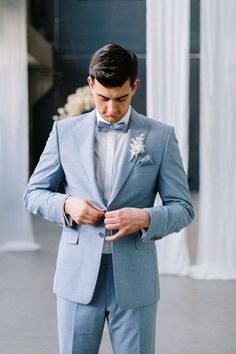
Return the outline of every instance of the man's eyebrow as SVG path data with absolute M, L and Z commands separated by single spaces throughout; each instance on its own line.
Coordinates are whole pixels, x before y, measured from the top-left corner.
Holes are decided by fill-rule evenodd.
M 121 96 L 116 97 L 115 100 L 117 100 L 125 98 L 129 96 L 129 93 L 126 94 Z M 97 95 L 101 97 L 102 98 L 107 99 L 111 99 L 109 97 L 103 96 L 103 95 L 98 93 Z

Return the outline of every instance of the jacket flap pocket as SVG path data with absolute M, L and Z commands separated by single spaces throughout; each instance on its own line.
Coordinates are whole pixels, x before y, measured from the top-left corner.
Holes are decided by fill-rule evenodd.
M 77 230 L 73 230 L 69 231 L 67 230 L 62 232 L 61 241 L 62 243 L 71 244 L 77 244 L 78 242 L 79 235 L 79 231 Z
M 152 250 L 155 246 L 155 242 L 151 241 L 143 242 L 141 239 L 142 234 L 140 230 L 140 234 L 135 241 L 135 245 L 136 249 L 143 250 Z

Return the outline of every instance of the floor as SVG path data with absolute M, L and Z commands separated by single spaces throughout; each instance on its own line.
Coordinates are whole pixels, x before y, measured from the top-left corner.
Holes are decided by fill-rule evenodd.
M 56 304 L 55 297 L 52 293 L 52 286 L 57 250 L 60 234 L 60 229 L 57 225 L 47 222 L 36 217 L 32 217 L 36 240 L 42 245 L 42 249 L 36 252 L 0 253 L 0 312 L 1 316 L 0 327 L 0 354 L 57 354 Z M 161 276 L 161 300 L 158 306 L 157 333 L 157 347 L 156 354 L 236 354 L 236 281 L 210 281 L 194 280 L 184 277 Z M 105 327 L 100 354 L 112 354 L 108 333 Z

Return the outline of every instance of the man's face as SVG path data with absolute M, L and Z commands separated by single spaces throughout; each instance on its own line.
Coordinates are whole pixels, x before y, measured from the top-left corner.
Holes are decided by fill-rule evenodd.
M 127 80 L 123 85 L 119 87 L 109 88 L 105 87 L 99 83 L 96 79 L 92 80 L 89 76 L 88 78 L 88 83 L 94 98 L 95 104 L 98 110 L 101 115 L 107 122 L 111 123 L 115 123 L 119 121 L 127 112 L 132 98 L 136 91 L 139 84 L 139 79 L 136 80 L 133 86 L 130 85 L 130 80 Z

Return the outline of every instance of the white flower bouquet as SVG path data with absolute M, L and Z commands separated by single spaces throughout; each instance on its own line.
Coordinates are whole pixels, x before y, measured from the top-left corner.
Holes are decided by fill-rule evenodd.
M 58 108 L 57 113 L 58 111 L 58 115 L 55 115 L 51 118 L 54 120 L 60 120 L 82 114 L 93 109 L 95 106 L 94 100 L 91 92 L 88 86 L 77 88 L 74 94 L 69 95 L 67 99 L 67 103 L 62 107 Z

